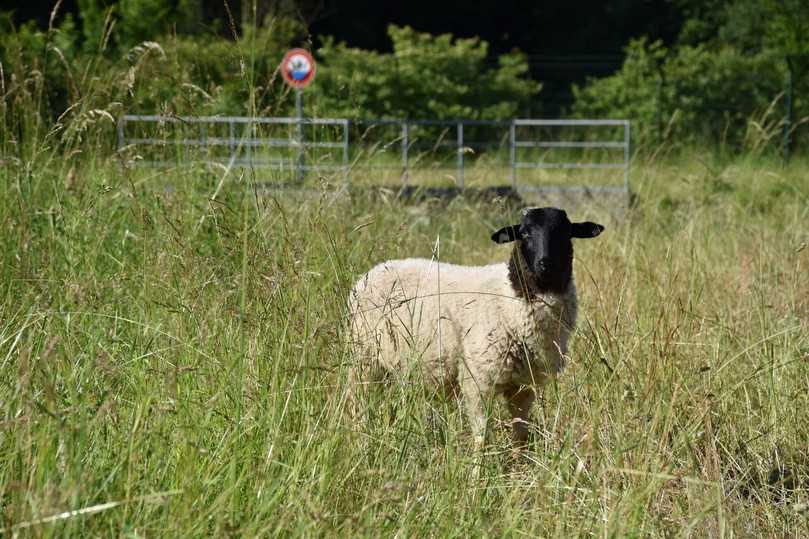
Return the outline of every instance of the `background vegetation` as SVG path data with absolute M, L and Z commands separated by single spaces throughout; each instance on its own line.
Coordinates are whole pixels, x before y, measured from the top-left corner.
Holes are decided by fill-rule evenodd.
M 804 119 L 809 116 L 809 7 L 801 0 L 675 0 L 673 9 L 659 11 L 656 22 L 665 32 L 628 26 L 641 34 L 626 34 L 621 68 L 607 77 L 567 80 L 574 101 L 562 108 L 541 90 L 549 71 L 533 50 L 504 50 L 499 40 L 494 49 L 486 40 L 424 33 L 405 26 L 387 25 L 385 42 L 378 50 L 354 47 L 326 34 L 309 34 L 305 13 L 317 11 L 307 3 L 263 2 L 213 7 L 194 0 L 123 0 L 106 4 L 88 1 L 42 6 L 52 16 L 27 20 L 32 10 L 21 8 L 0 18 L 0 60 L 3 66 L 4 107 L 13 108 L 18 95 L 27 91 L 41 94 L 40 113 L 53 122 L 79 101 L 94 102 L 95 110 L 114 103 L 110 113 L 232 114 L 289 115 L 295 102 L 276 71 L 283 52 L 291 46 L 311 47 L 318 60 L 318 76 L 306 96 L 306 108 L 311 115 L 349 117 L 507 119 L 516 116 L 566 115 L 631 118 L 639 143 L 709 144 L 722 151 L 774 151 L 782 145 L 785 131 L 792 136 L 796 152 L 805 145 Z M 96 85 L 104 96 L 86 96 L 80 91 L 89 75 L 108 77 L 108 85 Z M 609 17 L 632 12 L 631 1 L 615 3 Z M 2 118 L 14 133 L 13 113 Z M 577 33 L 582 48 L 595 46 Z M 790 114 L 786 103 L 788 88 L 792 97 Z M 592 26 L 589 39 L 600 33 Z M 521 37 L 517 42 L 532 46 Z
M 734 2 L 682 2 L 692 16 L 687 20 L 676 43 L 668 47 L 659 41 L 651 42 L 643 38 L 631 41 L 627 48 L 623 67 L 614 75 L 574 88 L 575 102 L 573 110 L 580 117 L 610 115 L 631 118 L 640 129 L 641 136 L 687 145 L 706 142 L 717 145 L 721 150 L 741 148 L 758 153 L 771 144 L 780 144 L 785 129 L 804 145 L 804 131 L 799 127 L 806 121 L 809 90 L 809 7 L 802 1 L 742 0 Z M 787 96 L 791 92 L 792 99 L 791 124 L 784 127 Z

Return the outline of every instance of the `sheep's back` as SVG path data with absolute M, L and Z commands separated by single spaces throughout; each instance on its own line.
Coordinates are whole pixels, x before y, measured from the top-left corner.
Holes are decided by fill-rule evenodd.
M 388 368 L 403 367 L 403 358 L 417 356 L 419 366 L 436 377 L 446 379 L 454 377 L 457 370 L 457 361 L 463 353 L 463 340 L 482 313 L 491 313 L 483 304 L 490 303 L 500 297 L 504 291 L 506 271 L 504 264 L 479 267 L 453 265 L 422 259 L 407 259 L 384 262 L 371 269 L 356 282 L 349 299 L 352 319 L 352 336 L 357 350 L 373 356 Z M 439 333 L 439 309 L 441 314 L 441 329 Z

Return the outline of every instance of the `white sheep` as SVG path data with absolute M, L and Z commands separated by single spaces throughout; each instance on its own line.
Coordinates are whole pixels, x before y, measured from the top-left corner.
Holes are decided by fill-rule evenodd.
M 423 381 L 437 390 L 448 390 L 461 394 L 471 425 L 476 447 L 483 446 L 486 433 L 486 404 L 495 394 L 504 395 L 512 420 L 514 442 L 521 445 L 527 441 L 529 413 L 535 397 L 535 388 L 560 371 L 564 365 L 568 339 L 576 321 L 577 299 L 572 274 L 573 251 L 571 238 L 590 238 L 599 235 L 605 227 L 591 222 L 571 223 L 563 210 L 552 208 L 526 210 L 521 223 L 503 228 L 491 236 L 496 243 L 515 242 L 508 262 L 479 267 L 455 265 L 422 259 L 393 260 L 377 265 L 359 279 L 350 293 L 351 335 L 355 358 L 348 378 L 354 392 L 365 383 L 383 379 L 385 374 L 395 372 L 405 376 L 413 369 L 419 370 Z

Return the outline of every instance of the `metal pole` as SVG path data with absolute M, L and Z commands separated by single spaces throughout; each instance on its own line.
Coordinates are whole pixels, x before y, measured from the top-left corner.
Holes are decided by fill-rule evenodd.
M 510 127 L 510 154 L 511 176 L 512 187 L 516 192 L 517 188 L 517 177 L 516 154 L 516 123 L 512 120 Z
M 348 181 L 349 177 L 349 120 L 345 120 L 343 124 L 343 166 L 344 170 L 345 180 Z
M 786 115 L 784 120 L 783 137 L 783 164 L 786 165 L 790 158 L 791 134 L 791 123 L 793 111 L 793 72 L 791 59 L 787 55 L 786 60 L 788 69 L 787 74 L 786 103 Z
M 296 163 L 297 181 L 302 184 L 304 177 L 304 149 L 303 126 L 302 121 L 303 117 L 302 104 L 302 90 L 299 88 L 296 89 L 296 116 L 297 120 L 296 127 L 296 139 L 298 150 Z
M 204 157 L 206 145 L 206 132 L 204 124 L 200 124 L 200 158 L 204 160 Z
M 252 155 L 253 157 L 253 149 L 254 135 L 255 131 L 254 129 L 254 125 L 251 120 L 251 122 L 246 123 L 243 129 L 247 129 L 248 131 L 249 137 L 244 137 L 246 138 L 246 142 L 247 160 L 248 166 L 252 168 L 253 164 Z
M 630 122 L 625 120 L 624 127 L 624 185 L 627 196 L 629 196 L 630 188 L 629 183 L 630 161 Z
M 235 150 L 236 146 L 235 139 L 235 128 L 233 120 L 228 121 L 229 127 L 229 141 L 230 157 L 231 161 L 235 161 Z
M 458 185 L 462 190 L 464 187 L 464 163 L 463 128 L 463 123 L 458 121 L 457 128 L 457 165 Z
M 408 168 L 408 148 L 409 144 L 408 140 L 409 136 L 409 128 L 406 119 L 402 124 L 402 141 L 403 177 L 403 183 L 407 184 L 409 179 Z

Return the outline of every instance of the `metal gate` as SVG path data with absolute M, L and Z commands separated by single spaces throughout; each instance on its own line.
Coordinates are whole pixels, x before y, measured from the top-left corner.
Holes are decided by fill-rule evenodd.
M 531 119 L 514 119 L 511 125 L 510 139 L 511 155 L 511 182 L 514 190 L 525 191 L 547 190 L 552 189 L 546 186 L 538 189 L 528 185 L 521 184 L 517 172 L 522 169 L 584 169 L 623 170 L 623 186 L 565 186 L 555 188 L 559 190 L 579 190 L 621 192 L 629 194 L 630 152 L 630 122 L 626 120 L 553 120 Z M 517 132 L 519 127 L 617 127 L 622 129 L 622 136 L 620 140 L 535 140 L 518 138 Z M 566 161 L 559 162 L 539 160 L 535 161 L 524 161 L 519 158 L 518 151 L 525 148 L 536 149 L 584 149 L 621 150 L 621 159 L 608 162 L 579 161 L 575 162 Z
M 349 162 L 349 121 L 344 119 L 290 118 L 282 117 L 200 116 L 126 115 L 119 119 L 117 127 L 118 146 L 162 147 L 175 146 L 183 149 L 182 159 L 171 160 L 146 158 L 141 163 L 154 166 L 172 166 L 197 162 L 216 163 L 232 166 L 269 167 L 281 170 L 293 171 L 298 175 L 310 170 L 341 170 L 347 174 Z M 341 163 L 307 163 L 302 159 L 306 151 L 314 149 L 341 149 Z M 331 126 L 339 128 L 341 140 L 306 140 L 303 129 L 308 126 Z M 152 129 L 169 126 L 179 126 L 181 130 L 173 129 L 162 136 L 133 136 L 128 131 L 132 125 L 151 125 Z M 260 133 L 266 126 L 285 127 L 287 136 L 271 136 L 278 133 Z M 257 153 L 255 149 L 277 149 L 282 151 L 264 155 Z
M 394 171 L 402 183 L 409 183 L 416 171 L 423 170 L 422 150 L 425 145 L 436 155 L 443 152 L 434 170 L 451 171 L 456 187 L 464 188 L 470 156 L 485 152 L 503 156 L 500 168 L 495 173 L 500 184 L 510 184 L 516 191 L 571 190 L 622 192 L 629 194 L 630 154 L 630 123 L 626 120 L 607 120 L 517 119 L 506 121 L 455 120 L 364 120 L 269 117 L 187 117 L 152 115 L 125 115 L 118 122 L 118 148 L 133 146 L 144 152 L 142 164 L 156 166 L 176 166 L 194 162 L 217 163 L 228 166 L 264 167 L 279 171 L 302 181 L 308 172 L 339 172 L 348 181 L 353 171 L 366 167 Z M 530 177 L 540 170 L 622 170 L 622 181 L 613 185 L 586 185 L 578 184 L 548 185 Z M 389 129 L 388 139 L 377 143 L 388 155 L 398 150 L 401 156 L 374 164 L 357 149 L 367 142 L 365 134 L 375 129 Z M 483 131 L 503 133 L 489 141 L 471 140 L 466 133 Z M 159 158 L 155 149 L 173 150 L 177 152 L 173 159 Z M 563 152 L 561 160 L 553 156 Z M 605 139 L 599 130 L 608 132 Z

